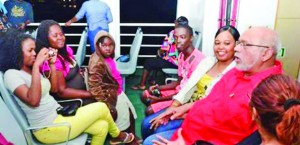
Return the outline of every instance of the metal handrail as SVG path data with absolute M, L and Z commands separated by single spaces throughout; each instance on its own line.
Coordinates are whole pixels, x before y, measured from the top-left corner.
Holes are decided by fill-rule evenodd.
M 135 26 L 142 27 L 172 27 L 175 25 L 172 23 L 120 23 L 120 27 L 137 27 Z M 164 37 L 168 34 L 143 34 L 144 37 Z M 79 33 L 66 33 L 65 36 L 70 37 L 79 37 L 81 36 L 81 32 L 77 32 Z M 87 23 L 73 23 L 69 26 L 72 27 L 76 27 L 80 26 L 84 27 L 87 26 Z M 161 44 L 160 43 L 158 44 L 142 44 L 141 47 L 160 47 Z M 133 33 L 122 33 L 121 32 L 120 37 L 130 37 L 135 36 L 135 35 L 134 31 Z M 144 55 L 142 54 L 137 56 L 140 58 L 147 58 L 156 57 L 156 55 Z M 29 26 L 27 27 L 34 27 L 34 28 L 38 27 L 40 23 L 31 23 L 27 25 Z M 131 47 L 131 44 L 120 44 L 120 47 Z M 67 44 L 72 47 L 78 47 L 79 45 L 79 41 L 78 44 Z M 59 23 L 60 26 L 65 26 L 65 23 Z M 87 53 L 86 57 L 90 57 L 89 53 L 88 55 Z M 87 44 L 88 48 L 90 45 L 91 44 Z M 141 68 L 141 66 L 137 66 L 140 68 Z

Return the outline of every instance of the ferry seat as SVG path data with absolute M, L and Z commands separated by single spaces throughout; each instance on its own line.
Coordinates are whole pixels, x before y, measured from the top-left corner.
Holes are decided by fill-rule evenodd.
M 20 126 L 14 117 L 11 112 L 6 105 L 3 100 L 1 96 L 0 98 L 0 112 L 1 116 L 0 123 L 0 137 L 2 133 L 2 135 L 5 139 L 4 141 L 0 139 L 0 144 L 5 144 L 5 140 L 6 140 L 6 144 L 9 142 L 14 144 L 17 145 L 22 145 L 26 144 L 26 140 L 22 130 Z
M 143 38 L 143 32 L 141 28 L 139 27 L 138 27 L 133 40 L 132 44 L 130 48 L 129 59 L 129 61 L 125 62 L 117 61 L 117 68 L 120 72 L 122 76 L 123 80 L 123 84 L 125 85 L 125 76 L 131 75 L 131 74 L 135 73 L 137 66 L 138 55 L 140 50 Z M 125 88 L 124 86 L 123 88 Z
M 201 32 L 195 31 L 194 32 L 193 37 L 194 35 L 193 42 L 193 46 L 199 50 L 202 51 L 201 42 L 202 44 L 202 37 Z
M 75 57 L 76 62 L 77 62 L 79 67 L 81 67 L 84 61 L 86 54 L 87 37 L 87 28 L 86 26 L 82 33 L 80 39 L 79 43 L 78 48 L 74 57 Z
M 77 145 L 85 145 L 88 137 L 88 135 L 84 133 L 74 139 L 70 140 L 69 141 L 70 131 L 71 127 L 69 123 L 65 122 L 63 123 L 51 124 L 43 126 L 30 126 L 24 113 L 14 98 L 15 96 L 8 91 L 4 85 L 3 74 L 4 73 L 0 72 L 0 91 L 4 102 L 11 113 L 16 120 L 25 137 L 27 144 L 32 145 L 38 145 L 42 144 L 32 135 L 31 131 L 42 128 L 49 127 L 65 126 L 70 130 L 67 132 L 67 136 L 66 141 L 67 142 L 55 144 L 58 145 L 68 144 Z M 19 126 L 14 126 L 17 127 Z
M 33 31 L 30 35 L 35 39 L 36 39 L 38 28 L 37 28 L 34 30 Z

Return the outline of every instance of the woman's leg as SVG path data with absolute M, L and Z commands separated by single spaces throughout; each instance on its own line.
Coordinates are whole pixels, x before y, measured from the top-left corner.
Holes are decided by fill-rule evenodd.
M 146 114 L 149 115 L 155 113 L 168 107 L 172 104 L 173 100 L 168 100 L 170 101 L 163 101 L 151 104 L 147 107 L 147 111 Z
M 182 119 L 178 119 L 174 120 L 169 120 L 169 121 L 166 125 L 162 125 L 157 128 L 157 129 L 153 131 L 154 134 L 167 131 L 180 128 L 181 125 L 183 121 Z
M 169 122 L 165 125 L 160 125 L 156 130 L 150 129 L 151 123 L 149 123 L 150 121 L 151 120 L 159 115 L 165 111 L 167 109 L 164 109 L 156 113 L 150 115 L 145 118 L 142 123 L 141 130 L 142 134 L 142 138 L 144 139 L 151 135 L 156 133 L 163 132 L 179 128 L 181 125 L 183 121 L 182 119 L 178 120 L 177 119 L 175 120 L 169 120 Z
M 92 136 L 91 145 L 105 144 L 104 143 L 107 135 L 108 129 L 108 123 L 106 121 L 102 120 L 98 120 L 94 123 L 88 128 L 83 132 L 85 132 L 89 134 L 90 134 L 94 135 Z
M 93 103 L 83 107 L 80 107 L 77 111 L 75 116 L 65 117 L 60 115 L 54 120 L 54 124 L 57 123 L 66 122 L 70 124 L 71 126 L 70 139 L 72 139 L 84 132 L 91 134 L 93 138 L 94 142 L 99 141 L 100 142 L 96 144 L 101 144 L 101 142 L 105 140 L 106 135 L 108 131 L 112 137 L 118 137 L 120 133 L 111 116 L 109 110 L 105 104 L 100 102 L 96 102 L 98 103 Z M 50 127 L 34 132 L 34 134 L 38 140 L 44 143 L 53 143 L 64 142 L 68 131 L 67 127 Z M 103 123 L 104 120 L 107 123 Z
M 157 135 L 159 135 L 169 140 L 172 136 L 173 134 L 177 129 L 175 129 L 167 131 L 154 134 L 148 137 L 144 140 L 143 145 L 153 145 L 153 142 L 151 141 L 155 140 L 159 140 L 161 139 L 157 138 Z
M 165 111 L 166 110 L 162 110 L 158 112 L 148 116 L 144 118 L 143 122 L 142 123 L 141 128 L 142 138 L 144 139 L 151 135 L 152 133 L 153 135 L 153 130 L 150 129 L 151 124 L 149 123 L 150 121 L 151 120 L 159 115 Z
M 146 85 L 146 81 L 150 71 L 155 70 L 161 70 L 163 68 L 177 68 L 177 66 L 161 58 L 153 58 L 151 59 L 147 59 L 144 64 L 144 69 L 141 80 L 139 85 L 141 86 L 145 86 Z
M 118 99 L 117 101 L 116 108 L 118 116 L 117 115 L 117 120 L 115 121 L 119 129 L 122 131 L 126 129 L 130 126 L 131 123 L 130 118 L 130 112 L 132 112 L 133 118 L 137 118 L 136 112 L 134 107 L 130 101 L 127 96 L 123 91 L 122 93 L 118 95 Z

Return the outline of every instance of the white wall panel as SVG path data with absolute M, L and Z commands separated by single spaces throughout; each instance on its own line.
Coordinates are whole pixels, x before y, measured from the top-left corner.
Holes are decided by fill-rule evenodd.
M 203 53 L 207 55 L 213 55 L 213 46 L 214 36 L 218 28 L 218 23 L 220 4 L 220 0 L 178 0 L 177 16 L 184 15 L 189 18 L 191 22 L 191 26 L 201 31 L 203 35 L 202 48 Z M 250 26 L 267 26 L 274 29 L 275 23 L 278 0 L 240 0 L 240 4 L 237 19 L 237 26 L 238 30 L 242 33 Z
M 118 0 L 102 0 L 100 1 L 106 2 L 109 6 L 111 10 L 113 17 L 113 22 L 109 24 L 109 32 L 113 37 L 115 41 L 116 45 L 115 53 L 116 57 L 120 56 L 120 1 Z

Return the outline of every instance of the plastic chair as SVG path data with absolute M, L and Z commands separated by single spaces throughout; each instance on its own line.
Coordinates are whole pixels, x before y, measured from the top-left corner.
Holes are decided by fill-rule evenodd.
M 117 68 L 120 72 L 123 78 L 123 85 L 125 85 L 125 76 L 133 74 L 136 71 L 137 63 L 138 56 L 142 42 L 143 38 L 143 32 L 141 28 L 139 26 L 136 32 L 135 36 L 130 49 L 129 57 L 129 61 L 127 62 L 123 62 L 117 61 Z M 125 89 L 125 86 L 122 87 Z
M 162 70 L 166 75 L 167 73 L 167 78 L 165 79 L 165 83 L 168 84 L 170 80 L 171 81 L 177 81 L 178 73 L 178 69 L 172 68 L 163 68 Z
M 26 141 L 25 137 L 21 128 L 16 120 L 0 96 L 0 112 L 1 116 L 0 123 L 0 133 L 5 137 L 6 141 L 10 142 L 16 145 L 22 145 L 27 144 Z M 0 144 L 5 144 L 1 142 L 1 138 L 0 140 Z
M 38 28 L 32 32 L 31 35 L 34 39 L 36 39 Z
M 87 134 L 82 134 L 76 138 L 72 140 L 69 140 L 70 131 L 71 127 L 69 123 L 66 122 L 64 123 L 51 124 L 44 126 L 29 126 L 26 116 L 23 111 L 14 98 L 15 96 L 9 93 L 9 92 L 4 85 L 3 74 L 4 73 L 0 72 L 0 91 L 4 101 L 7 107 L 13 115 L 17 121 L 24 135 L 28 145 L 38 145 L 43 144 L 34 138 L 34 137 L 31 133 L 32 130 L 39 129 L 47 127 L 53 127 L 62 126 L 66 126 L 69 130 L 68 134 L 67 135 L 66 142 L 64 143 L 59 143 L 55 145 L 58 145 L 70 144 L 73 145 L 85 145 L 85 144 L 87 140 Z
M 201 32 L 195 31 L 194 32 L 193 46 L 199 50 L 202 51 L 201 43 L 202 41 L 202 37 Z
M 77 51 L 76 52 L 75 56 L 74 56 L 77 63 L 78 63 L 79 67 L 81 67 L 84 61 L 86 53 L 87 37 L 87 28 L 86 26 L 81 35 L 81 36 Z

